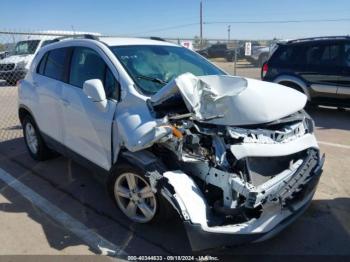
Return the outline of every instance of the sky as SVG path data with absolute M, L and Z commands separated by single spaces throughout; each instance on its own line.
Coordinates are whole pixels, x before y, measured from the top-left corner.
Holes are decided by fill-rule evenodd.
M 104 34 L 126 36 L 153 36 L 183 38 L 192 38 L 199 35 L 199 0 L 99 0 L 41 0 L 2 0 L 0 4 L 1 13 L 0 18 L 0 30 L 30 31 L 49 30 L 68 30 L 96 32 Z M 256 39 L 256 40 L 277 38 L 282 39 L 330 35 L 350 35 L 350 0 L 263 0 L 203 0 L 203 38 L 221 38 L 226 39 L 228 35 L 227 28 L 231 26 L 231 39 Z M 291 21 L 313 20 L 309 22 L 291 22 Z M 272 21 L 284 21 L 284 23 L 269 23 Z M 319 21 L 322 20 L 338 20 L 345 19 L 340 21 Z

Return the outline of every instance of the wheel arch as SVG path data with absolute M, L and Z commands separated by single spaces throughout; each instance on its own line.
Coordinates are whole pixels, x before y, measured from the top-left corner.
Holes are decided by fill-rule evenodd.
M 275 83 L 276 83 L 284 85 L 302 92 L 303 93 L 307 96 L 308 101 L 312 100 L 311 99 L 310 93 L 305 82 L 299 78 L 294 76 L 285 75 L 281 75 L 279 76 L 272 81 Z
M 152 188 L 156 192 L 158 192 L 161 197 L 161 201 L 165 201 L 167 210 L 165 211 L 164 216 L 167 217 L 170 213 L 169 209 L 171 207 L 182 217 L 181 209 L 177 201 L 174 197 L 175 191 L 173 187 L 169 182 L 167 178 L 163 175 L 167 170 L 166 166 L 163 163 L 157 156 L 148 150 L 147 149 L 139 151 L 133 152 L 125 150 L 120 153 L 116 162 L 112 167 L 107 178 L 106 183 L 107 188 L 110 188 L 112 183 L 111 183 L 115 173 L 119 166 L 125 163 L 132 165 L 144 172 L 145 177 L 149 179 L 150 184 Z
M 145 149 L 146 150 L 142 150 L 134 152 L 124 150 L 119 153 L 117 161 L 113 165 L 109 172 L 109 176 L 106 182 L 109 183 L 111 178 L 113 177 L 113 174 L 120 164 L 124 163 L 128 163 L 144 171 L 151 181 L 152 180 L 156 183 L 152 184 L 154 185 L 158 191 L 160 185 L 162 185 L 157 183 L 157 182 L 164 179 L 163 172 L 167 170 L 165 166 L 158 157 L 151 152 Z
M 20 106 L 19 104 L 18 112 L 18 116 L 21 124 L 22 124 L 25 117 L 29 115 L 31 118 L 32 116 L 32 118 L 36 125 L 37 125 L 36 122 L 35 118 L 31 110 L 26 106 L 22 104 Z

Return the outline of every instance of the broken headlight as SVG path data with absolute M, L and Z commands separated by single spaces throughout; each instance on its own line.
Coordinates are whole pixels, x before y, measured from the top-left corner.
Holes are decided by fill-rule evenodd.
M 314 128 L 315 126 L 314 122 L 311 117 L 307 116 L 305 119 L 305 124 L 308 131 L 308 133 L 312 133 L 314 132 Z

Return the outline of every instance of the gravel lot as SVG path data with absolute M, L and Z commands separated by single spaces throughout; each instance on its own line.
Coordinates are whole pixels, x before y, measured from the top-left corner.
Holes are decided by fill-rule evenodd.
M 48 201 L 56 208 L 68 215 L 61 224 L 49 216 L 36 205 L 26 199 L 11 187 L 0 180 L 0 222 L 1 226 L 0 243 L 0 255 L 47 254 L 94 254 L 99 252 L 108 253 L 107 249 L 98 241 L 102 239 L 119 247 L 129 254 L 147 255 L 190 254 L 191 252 L 185 232 L 180 221 L 175 218 L 165 224 L 153 226 L 132 224 L 116 209 L 108 197 L 103 186 L 98 184 L 89 171 L 68 159 L 60 157 L 44 162 L 36 162 L 31 159 L 25 149 L 22 133 L 17 117 L 17 87 L 0 86 L 0 167 L 42 198 Z M 260 243 L 214 250 L 205 253 L 216 254 L 233 254 L 304 255 L 350 255 L 350 111 L 340 111 L 330 108 L 319 107 L 310 111 L 316 122 L 316 133 L 321 149 L 327 155 L 323 175 L 313 202 L 307 212 L 288 228 L 273 239 Z M 260 69 L 250 67 L 247 63 L 238 63 L 237 74 L 259 79 Z M 84 239 L 73 234 L 75 224 L 70 224 L 70 218 L 87 228 L 83 231 L 98 237 L 95 239 Z M 218 60 L 214 62 L 228 72 L 233 73 L 233 64 Z

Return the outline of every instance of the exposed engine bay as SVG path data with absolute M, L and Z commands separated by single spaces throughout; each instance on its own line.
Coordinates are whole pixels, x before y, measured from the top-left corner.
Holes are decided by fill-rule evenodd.
M 155 186 L 160 177 L 150 175 L 151 184 L 164 195 L 177 210 L 184 220 L 201 226 L 201 230 L 214 233 L 247 234 L 268 232 L 296 210 L 311 200 L 322 168 L 317 142 L 313 134 L 314 122 L 303 109 L 307 98 L 297 91 L 278 85 L 254 80 L 224 76 L 214 76 L 196 77 L 190 74 L 183 74 L 164 87 L 155 95 L 148 100 L 147 105 L 151 116 L 154 120 L 153 130 L 126 146 L 133 152 L 146 149 L 160 159 L 167 169 L 161 176 L 166 179 L 171 188 Z
M 305 112 L 298 112 L 294 121 L 281 124 L 270 125 L 262 129 L 250 129 L 204 125 L 193 120 L 186 114 L 184 119 L 171 118 L 169 122 L 174 130 L 171 138 L 155 146 L 156 155 L 161 156 L 168 167 L 181 170 L 192 176 L 206 197 L 207 201 L 216 213 L 224 216 L 224 220 L 245 221 L 259 216 L 262 206 L 270 202 L 277 203 L 282 207 L 287 206 L 288 202 L 292 201 L 298 192 L 302 190 L 304 184 L 308 182 L 309 172 L 300 172 L 307 167 L 312 169 L 317 165 L 318 151 L 313 149 L 307 149 L 290 155 L 275 157 L 261 156 L 257 157 L 243 156 L 236 157 L 231 149 L 234 145 L 249 144 L 273 144 L 290 142 L 312 132 L 312 120 L 306 117 Z M 305 117 L 299 120 L 301 114 Z

